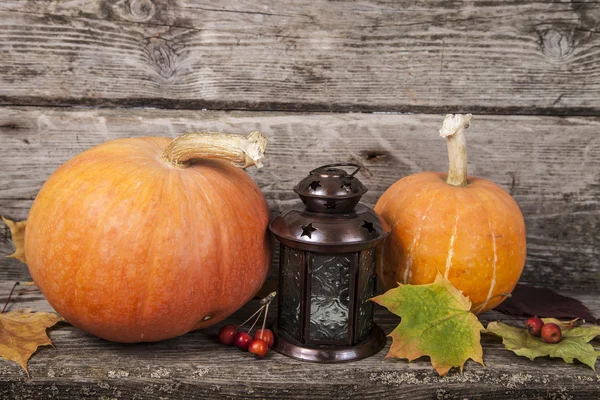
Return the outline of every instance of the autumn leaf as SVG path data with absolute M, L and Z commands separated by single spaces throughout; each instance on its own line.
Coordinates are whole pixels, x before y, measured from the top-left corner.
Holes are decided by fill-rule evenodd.
M 575 327 L 582 325 L 585 321 L 579 318 L 576 318 L 572 320 L 568 321 L 562 321 L 555 318 L 541 318 L 544 323 L 544 324 L 553 323 L 560 327 L 562 332 L 564 333 L 564 331 L 572 329 Z
M 442 377 L 453 367 L 460 367 L 461 371 L 465 362 L 470 358 L 483 365 L 480 333 L 484 328 L 474 314 L 470 312 L 472 302 L 466 297 L 446 279 L 439 272 L 434 283 L 425 285 L 416 285 L 402 284 L 371 300 L 384 307 L 402 318 L 401 322 L 392 332 L 393 343 L 386 357 L 405 358 L 411 361 L 422 356 L 429 356 L 433 366 Z
M 567 363 L 572 363 L 576 359 L 587 365 L 594 370 L 597 357 L 599 353 L 588 342 L 600 334 L 600 326 L 580 326 L 565 330 L 563 333 L 561 341 L 555 344 L 551 344 L 544 342 L 541 338 L 530 335 L 526 329 L 507 325 L 500 322 L 490 322 L 486 331 L 501 337 L 504 345 L 507 349 L 512 351 L 516 354 L 533 360 L 538 357 L 542 357 L 547 356 L 555 358 L 561 358 Z
M 510 315 L 532 317 L 530 316 L 564 318 L 580 318 L 592 323 L 596 323 L 596 318 L 592 315 L 590 310 L 579 300 L 559 294 L 547 288 L 540 288 L 525 284 L 519 283 L 511 293 L 511 296 L 501 303 L 495 310 Z
M 24 242 L 25 236 L 26 221 L 15 222 L 8 219 L 2 217 L 3 221 L 9 228 L 11 232 L 11 237 L 16 249 L 14 253 L 6 257 L 14 258 L 23 262 L 26 263 L 25 248 Z
M 30 310 L 17 310 L 0 314 L 0 356 L 8 360 L 14 361 L 24 368 L 29 377 L 27 365 L 29 359 L 39 346 L 48 345 L 53 345 L 46 333 L 46 329 L 63 320 L 63 318 L 54 313 L 39 312 L 31 313 Z
M 600 326 L 594 325 L 587 326 L 583 326 L 575 327 L 568 331 L 563 333 L 563 338 L 570 338 L 572 339 L 579 338 L 587 342 L 589 342 L 595 338 L 595 337 L 600 336 Z

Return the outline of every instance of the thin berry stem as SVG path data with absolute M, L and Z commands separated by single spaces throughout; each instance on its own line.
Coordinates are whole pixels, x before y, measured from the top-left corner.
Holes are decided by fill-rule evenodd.
M 258 316 L 255 320 L 254 322 L 248 331 L 248 334 L 250 334 L 252 330 L 260 318 L 261 314 L 264 309 L 265 308 L 261 307 L 260 312 Z M 266 307 L 268 308 L 268 302 Z
M 253 317 L 264 309 L 265 305 L 263 305 L 253 314 L 245 321 L 236 327 L 236 331 L 237 330 L 244 325 L 253 318 Z
M 268 311 L 270 303 L 267 303 L 266 306 L 265 314 L 263 320 L 263 322 L 261 330 L 264 332 L 266 321 L 268 313 Z
M 23 289 L 18 292 L 19 295 L 26 293 L 40 292 L 40 289 L 36 289 L 38 288 L 34 289 Z
M 7 300 L 1 312 L 0 313 L 4 313 L 12 297 L 14 291 L 17 285 L 18 287 L 19 283 L 20 282 L 15 282 L 15 283 L 12 288 L 9 295 Z

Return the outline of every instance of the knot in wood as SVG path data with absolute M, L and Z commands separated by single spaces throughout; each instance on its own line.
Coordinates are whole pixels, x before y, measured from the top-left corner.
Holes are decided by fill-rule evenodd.
M 168 41 L 162 38 L 153 38 L 147 39 L 146 46 L 148 50 L 149 57 L 155 70 L 164 78 L 171 78 L 175 73 L 175 53 L 168 43 Z
M 120 1 L 117 5 L 116 11 L 121 18 L 134 22 L 146 22 L 151 20 L 154 16 L 156 12 L 156 7 L 152 0 L 132 0 L 128 1 Z
M 544 55 L 557 60 L 563 60 L 571 54 L 573 50 L 573 42 L 570 35 L 555 29 L 550 29 L 542 31 L 538 31 L 539 39 L 540 37 L 539 44 Z

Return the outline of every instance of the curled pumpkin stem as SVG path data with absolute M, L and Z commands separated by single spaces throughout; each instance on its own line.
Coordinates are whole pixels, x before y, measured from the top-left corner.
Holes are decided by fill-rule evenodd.
M 171 141 L 160 157 L 165 161 L 174 166 L 184 168 L 188 167 L 193 159 L 219 159 L 229 161 L 234 165 L 241 168 L 246 168 L 254 165 L 258 168 L 262 168 L 262 161 L 267 146 L 268 140 L 262 133 L 255 131 L 246 136 L 234 135 L 212 132 L 199 132 L 189 133 L 178 137 Z
M 444 120 L 442 128 L 440 131 L 440 136 L 446 138 L 449 158 L 449 168 L 446 182 L 451 185 L 456 186 L 465 186 L 468 184 L 467 179 L 467 155 L 465 135 L 464 133 L 469 126 L 472 116 L 471 114 L 447 114 Z

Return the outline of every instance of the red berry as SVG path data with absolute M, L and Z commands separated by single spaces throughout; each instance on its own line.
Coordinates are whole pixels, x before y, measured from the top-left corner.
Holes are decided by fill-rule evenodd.
M 238 332 L 236 328 L 232 325 L 225 325 L 219 330 L 219 334 L 218 334 L 220 342 L 227 345 L 233 345 L 235 337 Z
M 255 334 L 254 335 L 254 339 L 259 339 L 265 342 L 270 349 L 273 346 L 274 342 L 274 335 L 273 333 L 270 329 L 266 328 L 264 330 L 262 329 L 257 330 Z
M 543 326 L 544 326 L 544 322 L 540 318 L 536 317 L 532 317 L 527 320 L 526 324 L 528 332 L 533 336 L 539 337 Z
M 249 352 L 253 354 L 259 358 L 263 358 L 267 355 L 269 347 L 268 346 L 266 342 L 260 339 L 254 339 L 250 344 L 248 350 Z
M 239 348 L 243 350 L 247 350 L 252 340 L 252 338 L 248 333 L 244 332 L 238 332 L 235 336 L 234 341 L 234 345 Z
M 541 330 L 541 336 L 544 341 L 548 343 L 554 344 L 559 342 L 562 337 L 562 333 L 561 328 L 557 325 L 553 323 L 548 323 L 543 326 Z

